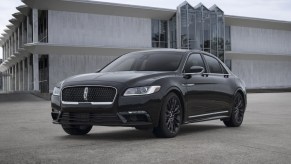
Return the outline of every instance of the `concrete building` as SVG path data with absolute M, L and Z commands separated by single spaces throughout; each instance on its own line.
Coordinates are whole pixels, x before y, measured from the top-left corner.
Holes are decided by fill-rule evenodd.
M 0 66 L 0 71 L 8 76 L 3 76 L 3 88 L 4 92 L 25 91 L 39 91 L 45 93 L 51 92 L 56 83 L 68 77 L 76 74 L 92 72 L 100 68 L 118 56 L 125 53 L 138 50 L 157 48 L 171 48 L 198 49 L 207 51 L 217 56 L 227 64 L 233 72 L 245 81 L 248 88 L 284 88 L 291 87 L 291 22 L 233 16 L 227 15 L 217 6 L 206 8 L 202 3 L 195 6 L 185 2 L 178 6 L 176 10 L 100 2 L 71 0 L 22 0 L 25 5 L 17 7 L 19 12 L 15 13 L 9 24 L 2 35 L 0 43 L 3 49 L 3 62 Z
M 3 85 L 2 84 L 3 82 L 2 77 L 2 75 L 3 77 L 2 72 L 0 72 L 0 93 L 3 89 L 2 88 Z M 2 59 L 0 59 L 0 65 L 2 63 Z

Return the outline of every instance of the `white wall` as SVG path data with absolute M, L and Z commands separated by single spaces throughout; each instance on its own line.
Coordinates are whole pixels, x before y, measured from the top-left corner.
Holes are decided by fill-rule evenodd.
M 79 13 L 60 11 L 54 11 L 50 10 L 48 13 L 48 27 L 49 43 L 72 45 L 81 45 L 92 46 L 97 45 L 118 47 L 135 48 L 147 48 L 151 47 L 151 19 L 143 18 L 128 17 L 118 16 L 102 15 L 83 13 Z
M 251 58 L 247 59 L 232 59 L 232 72 L 238 76 L 240 78 L 246 83 L 247 88 L 260 88 L 264 87 L 268 88 L 285 87 L 291 87 L 291 59 L 287 60 L 262 59 L 254 59 Z
M 276 30 L 272 29 L 267 29 L 255 28 L 247 27 L 231 26 L 231 48 L 233 52 L 259 53 L 264 54 L 264 53 L 273 54 L 286 54 L 291 55 L 291 31 Z
M 61 55 L 51 54 L 49 56 L 49 65 L 50 63 L 49 70 L 49 86 L 50 90 L 53 90 L 53 87 L 59 82 L 71 76 L 79 74 L 96 72 L 96 70 L 101 68 L 111 61 L 117 57 L 115 56 L 110 56 L 88 55 L 73 55 L 65 54 Z

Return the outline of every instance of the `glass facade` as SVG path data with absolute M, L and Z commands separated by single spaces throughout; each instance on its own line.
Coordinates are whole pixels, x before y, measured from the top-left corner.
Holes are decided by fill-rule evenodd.
M 178 36 L 182 38 L 181 39 L 180 47 L 183 49 L 193 49 L 205 51 L 211 53 L 219 58 L 224 62 L 224 44 L 225 33 L 224 29 L 225 25 L 224 19 L 224 15 L 223 11 L 216 6 L 214 6 L 209 9 L 202 4 L 201 3 L 195 7 L 193 7 L 187 3 L 178 8 L 180 15 L 180 22 L 181 34 Z
M 168 46 L 168 21 L 162 20 L 152 20 L 152 47 L 155 48 L 167 48 Z
M 177 37 L 176 39 L 177 35 L 177 28 L 176 19 L 176 15 L 175 15 L 170 19 L 169 24 L 170 36 L 169 34 L 170 38 L 170 48 L 177 48 Z

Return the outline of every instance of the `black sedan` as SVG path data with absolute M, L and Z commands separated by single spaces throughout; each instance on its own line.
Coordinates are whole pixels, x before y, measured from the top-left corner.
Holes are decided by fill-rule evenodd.
M 243 81 L 236 76 L 216 57 L 208 53 L 200 51 L 178 50 L 149 50 L 129 53 L 121 56 L 96 73 L 77 75 L 69 78 L 59 83 L 54 89 L 52 97 L 52 113 L 53 123 L 61 124 L 65 132 L 71 135 L 82 135 L 86 134 L 91 130 L 93 125 L 112 126 L 125 126 L 134 127 L 137 129 L 153 129 L 153 133 L 158 137 L 173 137 L 177 135 L 182 124 L 218 119 L 222 120 L 227 127 L 237 127 L 241 125 L 243 120 L 247 102 L 245 85 Z

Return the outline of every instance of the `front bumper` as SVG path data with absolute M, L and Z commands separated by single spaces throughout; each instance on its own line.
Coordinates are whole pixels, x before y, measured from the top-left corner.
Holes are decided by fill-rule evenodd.
M 130 96 L 126 97 L 122 96 L 116 99 L 114 103 L 110 105 L 93 105 L 90 103 L 69 104 L 62 104 L 59 96 L 52 96 L 52 113 L 53 123 L 58 124 L 83 125 L 90 125 L 113 126 L 157 126 L 158 124 L 161 107 L 161 98 L 159 98 L 159 94 L 152 94 L 154 95 L 138 96 Z

